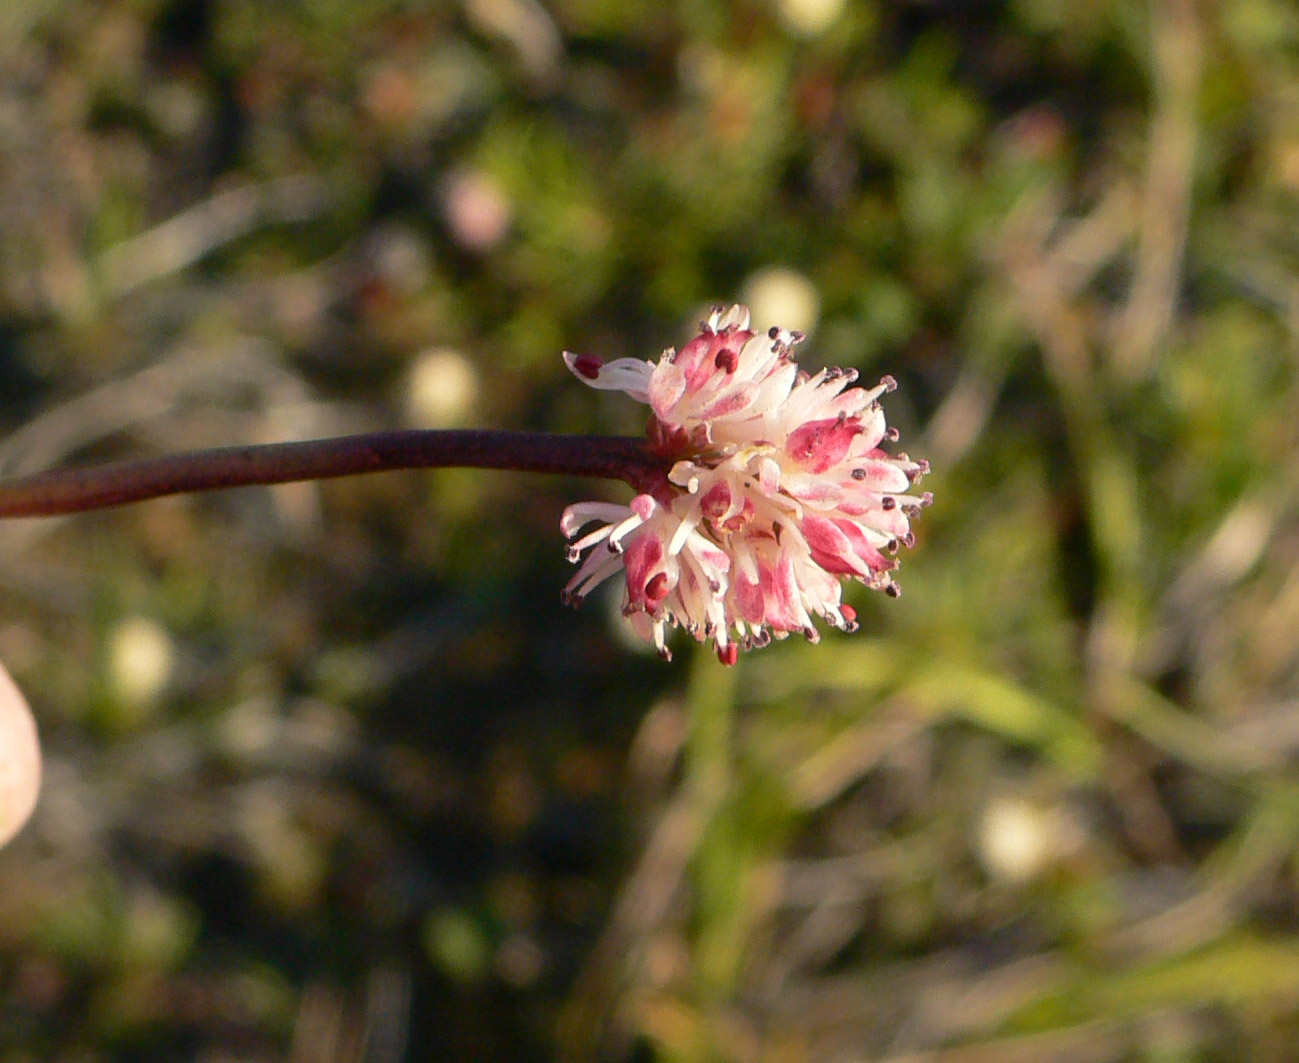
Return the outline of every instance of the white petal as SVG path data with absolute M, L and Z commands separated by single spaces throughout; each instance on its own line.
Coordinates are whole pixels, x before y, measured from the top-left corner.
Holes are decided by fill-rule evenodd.
M 560 523 L 561 531 L 566 538 L 571 538 L 583 526 L 593 521 L 597 520 L 612 524 L 624 520 L 631 512 L 628 506 L 596 501 L 588 501 L 568 506 L 563 512 Z
M 618 359 L 601 365 L 595 378 L 588 377 L 576 368 L 576 363 L 582 356 L 565 351 L 562 355 L 567 366 L 579 380 L 591 387 L 602 390 L 621 390 L 637 401 L 648 403 L 649 380 L 655 368 L 654 363 L 631 358 Z

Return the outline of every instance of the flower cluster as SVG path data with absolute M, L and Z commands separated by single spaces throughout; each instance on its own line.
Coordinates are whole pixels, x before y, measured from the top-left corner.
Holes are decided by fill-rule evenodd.
M 720 660 L 734 664 L 740 651 L 798 631 L 817 641 L 816 616 L 845 631 L 857 628 L 855 611 L 841 600 L 843 576 L 896 596 L 900 591 L 892 578 L 897 548 L 914 542 L 909 522 L 932 498 L 907 492 L 928 470 L 927 463 L 885 453 L 880 443 L 897 439 L 897 431 L 887 427 L 878 399 L 897 385 L 888 376 L 874 388 L 855 387 L 855 370 L 824 369 L 811 375 L 799 369 L 792 354 L 802 334 L 777 328 L 761 335 L 751 330 L 747 307 L 716 308 L 698 335 L 678 351 L 669 347 L 657 363 L 627 358 L 605 363 L 593 356 L 564 353 L 573 374 L 594 388 L 623 391 L 650 406 L 649 444 L 665 470 L 626 506 L 590 501 L 566 508 L 560 526 L 569 541 L 569 559 L 582 565 L 564 590 L 566 600 L 578 604 L 597 584 L 622 571 L 625 575 L 624 613 L 640 636 L 651 641 L 666 660 L 666 627 L 683 626 L 698 642 L 713 638 Z

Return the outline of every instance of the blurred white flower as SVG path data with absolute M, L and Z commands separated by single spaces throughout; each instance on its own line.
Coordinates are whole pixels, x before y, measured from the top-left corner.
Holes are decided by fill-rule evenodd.
M 502 240 L 508 231 L 513 219 L 512 204 L 497 181 L 478 168 L 453 171 L 442 184 L 440 196 L 445 220 L 457 243 L 468 250 L 487 251 Z
M 156 702 L 170 681 L 175 664 L 175 652 L 171 638 L 165 630 L 152 620 L 138 616 L 125 619 L 113 630 L 108 644 L 107 667 L 108 678 L 114 692 L 130 709 L 142 714 Z
M 1076 818 L 1064 807 L 1040 804 L 1020 796 L 998 796 L 989 801 L 980 818 L 975 843 L 978 856 L 990 878 L 1014 885 L 1027 884 L 1083 845 L 1083 831 Z
M 374 277 L 386 290 L 406 296 L 413 296 L 430 283 L 431 271 L 429 251 L 424 237 L 410 226 L 392 223 L 378 228 L 367 241 L 366 249 Z
M 878 399 L 896 386 L 890 377 L 871 390 L 853 386 L 857 372 L 825 368 L 812 376 L 798 369 L 792 353 L 802 334 L 778 328 L 756 335 L 746 306 L 715 310 L 694 339 L 679 351 L 669 348 L 657 363 L 623 358 L 606 364 L 593 356 L 564 354 L 571 371 L 591 387 L 622 391 L 651 407 L 650 446 L 663 460 L 663 474 L 626 505 L 590 501 L 567 507 L 561 521 L 572 561 L 583 560 L 564 595 L 576 605 L 605 579 L 621 572 L 625 581 L 624 616 L 667 659 L 666 627 L 683 626 L 698 642 L 713 638 L 720 660 L 733 664 L 739 651 L 798 631 L 816 642 L 815 616 L 845 630 L 855 630 L 856 611 L 841 601 L 842 576 L 897 596 L 892 576 L 897 547 L 914 543 L 909 521 L 931 497 L 907 492 L 928 470 L 925 462 L 885 453 L 879 444 L 897 437 L 887 426 Z
M 816 288 L 808 278 L 799 272 L 783 267 L 771 267 L 758 270 L 749 277 L 743 286 L 742 295 L 754 318 L 766 321 L 780 321 L 787 329 L 810 335 L 819 324 L 821 300 Z
M 829 29 L 840 16 L 845 6 L 845 0 L 778 0 L 777 9 L 782 20 L 791 31 L 800 36 L 807 37 L 817 36 Z
M 416 358 L 410 369 L 405 388 L 405 410 L 407 422 L 415 427 L 432 429 L 453 427 L 467 424 L 476 407 L 480 388 L 479 374 L 473 364 L 462 353 L 450 348 L 440 347 L 426 350 Z

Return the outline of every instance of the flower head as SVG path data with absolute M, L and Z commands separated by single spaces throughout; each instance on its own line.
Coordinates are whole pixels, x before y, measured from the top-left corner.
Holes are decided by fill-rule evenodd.
M 564 353 L 571 371 L 592 387 L 621 391 L 650 406 L 650 448 L 663 459 L 663 474 L 625 506 L 594 502 L 569 506 L 560 525 L 569 542 L 569 558 L 581 566 L 565 589 L 565 598 L 577 604 L 598 584 L 621 571 L 625 579 L 624 615 L 667 659 L 666 628 L 681 625 L 697 640 L 713 639 L 721 661 L 734 664 L 738 651 L 798 632 L 817 641 L 816 616 L 843 630 L 856 629 L 855 611 L 841 600 L 842 578 L 851 578 L 895 596 L 900 592 L 892 577 L 897 547 L 914 543 L 910 521 L 932 498 L 909 490 L 928 470 L 927 463 L 885 453 L 880 444 L 898 437 L 887 425 L 878 399 L 897 385 L 888 377 L 872 388 L 857 387 L 855 370 L 823 369 L 813 375 L 799 369 L 792 353 L 802 334 L 777 328 L 755 334 L 746 307 L 716 308 L 695 337 L 678 351 L 670 347 L 656 363 L 627 358 L 605 363 L 593 356 Z

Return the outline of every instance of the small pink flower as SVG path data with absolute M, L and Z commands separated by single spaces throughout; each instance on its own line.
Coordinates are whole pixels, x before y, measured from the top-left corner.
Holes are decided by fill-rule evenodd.
M 844 630 L 856 629 L 855 611 L 841 600 L 843 576 L 896 596 L 900 592 L 891 575 L 898 546 L 914 544 L 909 522 L 932 497 L 907 493 L 928 470 L 927 463 L 885 453 L 880 444 L 897 440 L 896 430 L 887 428 L 879 397 L 897 386 L 888 376 L 875 388 L 855 387 L 855 370 L 823 369 L 812 375 L 798 369 L 792 354 L 801 334 L 775 328 L 764 334 L 753 333 L 745 306 L 714 310 L 698 335 L 679 351 L 669 348 L 657 362 L 621 359 L 606 363 L 592 356 L 564 353 L 571 371 L 591 387 L 622 391 L 651 407 L 649 437 L 652 449 L 664 459 L 664 476 L 625 506 L 591 501 L 568 507 L 561 521 L 571 560 L 582 564 L 565 589 L 565 598 L 576 605 L 598 584 L 621 571 L 626 579 L 623 611 L 638 632 L 667 659 L 666 628 L 680 625 L 698 641 L 713 639 L 721 661 L 733 664 L 739 651 L 797 632 L 817 641 L 816 616 Z
M 4 845 L 24 826 L 35 807 L 39 794 L 42 771 L 40 744 L 36 726 L 26 700 L 5 669 L 0 664 L 0 846 Z

